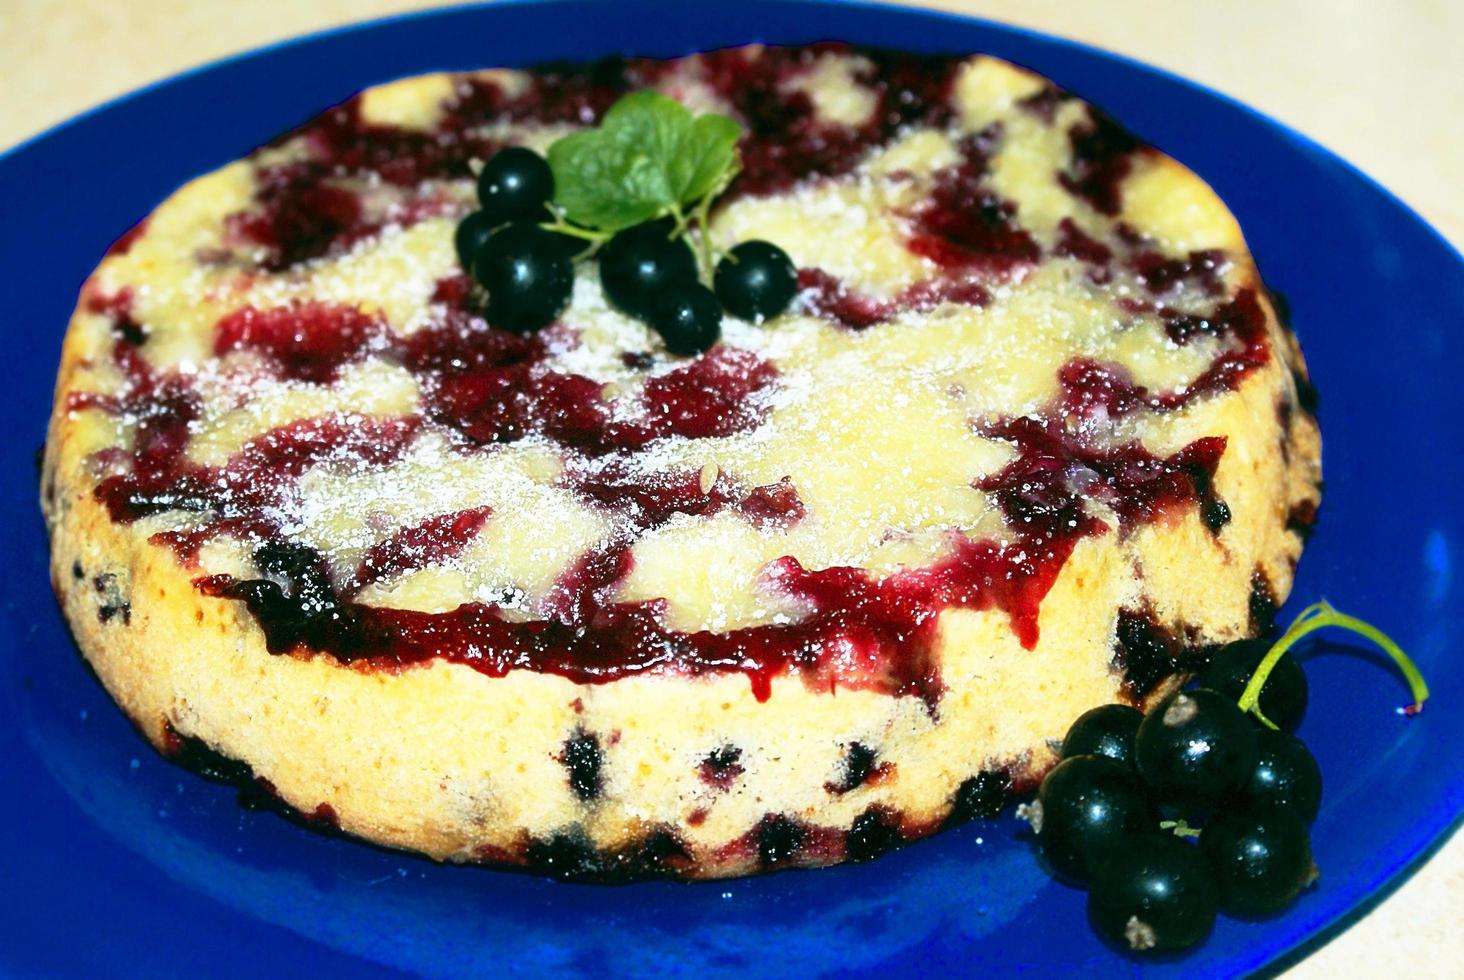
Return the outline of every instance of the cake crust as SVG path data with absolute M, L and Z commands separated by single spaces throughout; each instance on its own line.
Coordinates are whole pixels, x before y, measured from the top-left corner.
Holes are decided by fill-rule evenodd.
M 382 171 L 421 151 L 421 133 L 463 131 L 468 92 L 496 91 L 502 103 L 471 123 L 486 141 L 538 144 L 574 126 L 553 103 L 516 117 L 512 102 L 537 76 L 503 71 L 417 77 L 369 90 L 351 104 L 374 134 L 408 134 L 351 174 L 356 212 L 324 247 L 256 234 L 270 176 L 321 152 L 313 129 L 183 187 L 88 280 L 64 346 L 41 486 L 56 592 L 82 651 L 119 705 L 163 752 L 192 742 L 247 765 L 285 804 L 368 840 L 445 860 L 516 864 L 570 877 L 720 877 L 863 858 L 987 809 L 1040 779 L 1068 722 L 1094 704 L 1152 698 L 1197 664 L 1207 646 L 1254 634 L 1286 594 L 1319 498 L 1320 437 L 1306 405 L 1305 367 L 1222 203 L 1181 164 L 1137 144 L 1085 171 L 1079 150 L 1093 110 L 1025 70 L 982 56 L 950 61 L 946 111 L 899 124 L 884 139 L 787 179 L 753 121 L 746 184 L 718 209 L 716 235 L 778 241 L 807 274 L 788 324 L 728 325 L 722 350 L 751 350 L 778 378 L 743 395 L 759 421 L 699 438 L 653 436 L 628 454 L 661 472 L 692 473 L 703 498 L 725 481 L 729 503 L 683 508 L 655 521 L 601 465 L 615 453 L 564 453 L 563 435 L 455 442 L 470 426 L 443 424 L 423 406 L 431 391 L 368 343 L 350 364 L 291 364 L 259 346 L 221 344 L 219 323 L 245 307 L 293 309 L 328 298 L 409 339 L 472 298 L 450 296 L 452 223 L 472 193 L 466 173 L 384 177 L 407 196 L 373 202 Z M 341 609 L 367 607 L 404 636 L 402 610 L 441 618 L 485 597 L 512 622 L 559 619 L 586 632 L 597 626 L 555 598 L 574 562 L 631 526 L 628 569 L 598 584 L 595 602 L 656 605 L 657 636 L 757 637 L 819 616 L 816 601 L 768 586 L 850 566 L 884 595 L 941 606 L 865 646 L 849 612 L 821 633 L 813 659 L 712 666 L 703 649 L 602 677 L 529 659 L 487 668 L 479 652 L 391 656 L 381 642 L 352 655 L 332 629 L 281 640 L 237 583 L 301 587 L 260 563 L 257 531 L 203 525 L 240 513 L 158 504 L 127 514 L 106 481 L 138 472 L 160 386 L 139 403 L 123 355 L 196 383 L 204 406 L 186 426 L 190 464 L 225 469 L 264 434 L 303 419 L 414 420 L 411 431 L 377 428 L 346 465 L 307 467 L 292 487 L 290 540 L 320 554 Z M 798 66 L 776 80 L 832 132 L 859 133 L 903 76 L 876 56 L 834 48 L 775 55 L 751 49 L 641 68 L 640 78 L 693 105 L 724 109 L 731 86 L 763 84 L 750 67 L 777 57 Z M 1050 535 L 1034 603 L 924 583 L 967 560 L 967 548 L 1022 539 L 1022 521 L 1051 518 L 1043 499 L 1010 495 L 1035 481 L 1054 452 L 1068 453 L 1062 478 L 1106 484 L 1078 494 L 1083 532 Z M 549 356 L 579 366 L 606 391 L 634 389 L 680 368 L 607 308 L 591 281 L 563 319 L 584 325 Z M 954 194 L 964 209 L 995 207 L 1003 234 L 1019 228 L 1034 244 L 999 247 L 927 218 L 943 178 L 981 156 L 981 185 L 1015 209 Z M 471 505 L 484 508 L 465 551 L 361 580 L 374 547 Z M 407 506 L 370 525 L 352 515 L 384 494 L 412 494 L 433 483 L 486 487 L 421 516 Z M 1051 324 L 1129 296 L 1120 326 L 1092 334 Z M 748 499 L 787 480 L 799 502 L 764 519 Z M 1257 327 L 1249 348 L 1213 325 L 1239 308 Z M 859 423 L 855 408 L 886 410 L 898 440 Z M 646 350 L 657 364 L 616 375 L 603 362 Z M 980 340 L 988 356 L 948 366 L 945 352 Z M 1025 418 L 1067 429 L 1076 442 L 1014 425 Z M 940 248 L 964 248 L 957 281 Z M 396 438 L 404 448 L 381 461 L 369 455 Z M 494 556 L 535 552 L 534 568 Z M 919 654 L 919 671 L 890 672 Z

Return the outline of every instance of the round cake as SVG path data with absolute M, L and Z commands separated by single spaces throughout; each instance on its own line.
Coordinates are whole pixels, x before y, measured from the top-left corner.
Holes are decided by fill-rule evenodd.
M 509 864 L 570 877 L 717 877 L 867 858 L 964 818 L 990 814 L 1043 775 L 1068 724 L 1086 708 L 1113 701 L 1141 704 L 1203 663 L 1208 647 L 1260 632 L 1285 594 L 1319 500 L 1320 444 L 1301 356 L 1227 209 L 1202 180 L 1052 82 L 992 57 L 936 57 L 827 46 L 733 49 L 683 58 L 427 75 L 369 89 L 243 159 L 185 185 L 115 244 L 86 283 L 65 341 L 41 487 L 56 591 L 83 652 L 118 703 L 157 747 L 252 781 L 293 810 L 367 840 L 452 861 Z M 725 315 L 718 344 L 689 358 L 605 300 L 593 262 L 579 262 L 568 307 L 537 333 L 501 330 L 454 252 L 455 225 L 474 207 L 474 174 L 503 146 L 544 149 L 642 88 L 740 123 L 740 170 L 709 217 L 713 245 L 765 238 L 797 265 L 797 292 L 788 311 L 756 324 Z

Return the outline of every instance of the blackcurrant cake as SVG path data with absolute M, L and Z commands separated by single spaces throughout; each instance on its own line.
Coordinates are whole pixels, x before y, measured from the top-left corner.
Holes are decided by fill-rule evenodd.
M 867 858 L 1031 791 L 1073 719 L 1096 705 L 1161 699 L 1218 644 L 1258 634 L 1285 595 L 1319 502 L 1320 442 L 1302 356 L 1229 211 L 1202 180 L 1052 82 L 1000 60 L 820 46 L 738 48 L 678 58 L 425 75 L 371 88 L 236 162 L 186 184 L 111 248 L 84 286 L 65 339 L 41 482 L 54 585 L 83 653 L 122 708 L 161 751 L 218 760 L 298 813 L 366 840 L 448 861 L 511 865 L 571 878 L 722 877 Z

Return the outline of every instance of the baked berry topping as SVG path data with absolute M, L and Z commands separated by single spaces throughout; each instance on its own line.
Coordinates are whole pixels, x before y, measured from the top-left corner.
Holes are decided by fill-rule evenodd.
M 999 138 L 998 132 L 983 132 L 967 138 L 962 144 L 963 162 L 935 173 L 931 198 L 912 215 L 917 232 L 906 245 L 911 251 L 947 269 L 971 270 L 998 276 L 1019 266 L 1036 262 L 1042 253 L 1034 238 L 1017 223 L 1015 205 L 996 194 L 985 183 L 989 146 Z
M 847 126 L 820 118 L 809 94 L 787 83 L 814 70 L 820 55 L 850 50 L 843 45 L 819 45 L 794 48 L 733 49 L 706 53 L 699 58 L 704 81 L 733 107 L 734 114 L 748 128 L 740 147 L 744 168 L 732 189 L 732 194 L 765 194 L 781 191 L 806 180 L 839 176 L 852 170 L 876 146 L 884 144 L 904 127 L 920 124 L 942 127 L 953 115 L 948 96 L 960 59 L 867 49 L 860 52 L 870 65 L 858 73 L 857 80 L 874 92 L 875 106 L 865 123 Z
M 491 507 L 481 506 L 430 517 L 414 525 L 400 529 L 384 540 L 367 549 L 350 584 L 349 591 L 358 590 L 376 582 L 392 578 L 406 572 L 458 556 L 469 547 L 491 513 Z
M 1132 156 L 1142 148 L 1141 144 L 1108 115 L 1090 107 L 1090 121 L 1070 129 L 1071 157 L 1067 169 L 1058 174 L 1058 180 L 1069 192 L 1086 201 L 1096 210 L 1105 215 L 1117 215 L 1121 208 L 1121 184 L 1132 168 Z
M 747 518 L 760 527 L 789 528 L 805 516 L 806 510 L 790 478 L 785 477 L 776 483 L 755 488 L 739 503 L 739 509 Z
M 214 351 L 220 355 L 239 350 L 249 350 L 259 355 L 283 378 L 327 384 L 337 379 L 342 368 L 350 362 L 366 355 L 372 348 L 381 349 L 387 343 L 385 324 L 353 307 L 309 303 L 262 309 L 247 306 L 222 318 L 215 329 Z
M 330 183 L 328 169 L 309 163 L 298 163 L 262 170 L 257 177 L 256 208 L 231 216 L 227 226 L 234 239 L 262 250 L 261 266 L 270 271 L 283 271 L 305 261 L 327 255 L 341 238 L 362 220 L 361 202 L 355 192 Z

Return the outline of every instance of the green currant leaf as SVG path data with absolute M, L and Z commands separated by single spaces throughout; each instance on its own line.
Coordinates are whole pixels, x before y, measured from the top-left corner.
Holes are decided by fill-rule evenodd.
M 599 127 L 566 136 L 550 146 L 547 157 L 555 178 L 555 202 L 569 221 L 591 228 L 612 232 L 673 212 L 715 191 L 736 162 L 736 144 L 741 130 L 733 120 L 716 114 L 697 117 L 675 100 L 650 90 L 625 95 L 608 111 Z
M 654 217 L 667 205 L 668 192 L 652 161 L 642 155 L 626 152 L 598 130 L 586 130 L 560 139 L 549 148 L 548 160 L 555 179 L 555 201 L 570 221 L 580 225 L 612 231 L 631 226 Z
M 715 189 L 723 177 L 736 163 L 738 141 L 741 135 L 741 128 L 736 122 L 726 116 L 711 114 L 696 118 L 692 124 L 671 164 L 671 184 L 678 192 L 678 200 L 684 204 L 696 201 Z

